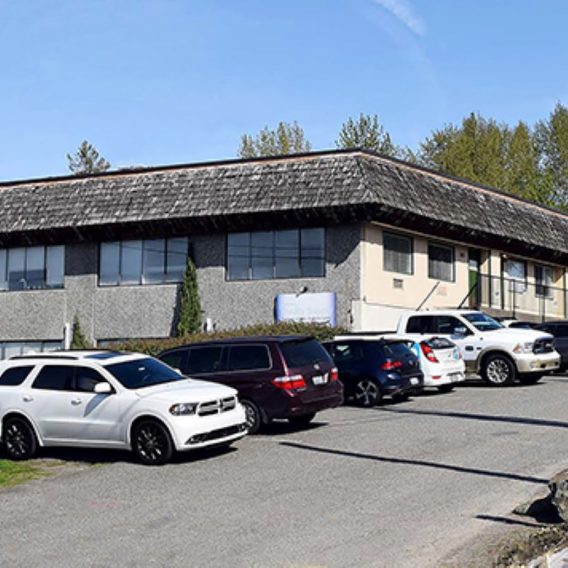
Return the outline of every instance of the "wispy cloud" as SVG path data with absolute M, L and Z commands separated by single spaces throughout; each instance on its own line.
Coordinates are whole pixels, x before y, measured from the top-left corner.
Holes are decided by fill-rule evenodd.
M 419 36 L 424 36 L 427 29 L 426 23 L 422 19 L 414 10 L 407 0 L 373 0 L 373 2 L 388 11 L 404 25 L 414 33 Z

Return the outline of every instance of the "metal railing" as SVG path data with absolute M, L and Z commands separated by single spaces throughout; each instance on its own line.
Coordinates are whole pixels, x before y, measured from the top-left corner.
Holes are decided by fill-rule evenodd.
M 550 285 L 545 283 L 519 279 L 513 279 L 502 276 L 491 276 L 484 274 L 478 274 L 476 283 L 472 285 L 468 293 L 462 302 L 460 307 L 470 307 L 478 309 L 490 309 L 497 310 L 513 317 L 518 317 L 523 314 L 537 317 L 543 321 L 549 318 L 568 318 L 567 307 L 567 289 Z

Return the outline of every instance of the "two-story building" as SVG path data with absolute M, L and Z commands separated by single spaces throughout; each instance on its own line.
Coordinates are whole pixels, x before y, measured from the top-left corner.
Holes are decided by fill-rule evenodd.
M 31 349 L 50 349 L 64 345 L 73 319 L 77 316 L 85 333 L 100 345 L 116 339 L 166 337 L 174 332 L 180 285 L 189 251 L 197 267 L 204 325 L 218 329 L 289 318 L 328 321 L 357 330 L 393 329 L 401 309 L 478 306 L 493 313 L 533 319 L 562 318 L 567 316 L 568 215 L 499 191 L 435 173 L 421 167 L 358 150 L 318 152 L 303 155 L 135 169 L 88 175 L 0 183 L 0 358 Z

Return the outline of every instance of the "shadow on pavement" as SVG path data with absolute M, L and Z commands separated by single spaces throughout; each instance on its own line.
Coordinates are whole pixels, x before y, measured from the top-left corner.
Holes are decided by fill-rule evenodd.
M 319 447 L 306 444 L 288 441 L 281 441 L 280 445 L 297 449 L 334 455 L 351 458 L 368 460 L 383 463 L 400 464 L 452 471 L 469 474 L 490 477 L 508 479 L 530 483 L 547 485 L 548 481 L 547 479 L 505 472 L 487 470 L 421 460 L 373 455 L 356 452 Z
M 328 422 L 313 422 L 306 426 L 300 426 L 294 425 L 287 421 L 284 420 L 280 421 L 274 421 L 267 425 L 264 425 L 256 436 L 269 435 L 269 436 L 295 433 L 300 432 L 304 432 L 317 429 L 328 425 Z
M 437 416 L 447 418 L 452 418 L 492 422 L 500 422 L 559 428 L 568 428 L 568 422 L 535 418 L 530 418 L 500 415 L 489 415 L 454 411 L 407 409 L 393 408 L 376 408 L 374 409 L 383 412 L 429 416 Z

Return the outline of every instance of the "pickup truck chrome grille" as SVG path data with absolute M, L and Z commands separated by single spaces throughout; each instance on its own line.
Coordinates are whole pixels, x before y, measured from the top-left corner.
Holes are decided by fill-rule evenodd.
M 533 353 L 538 354 L 554 352 L 554 339 L 539 339 L 535 341 L 533 348 Z
M 229 411 L 234 409 L 236 406 L 236 397 L 232 396 L 220 399 L 204 402 L 199 404 L 198 411 L 198 416 L 207 416 Z

